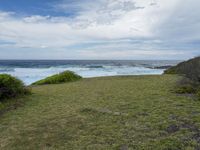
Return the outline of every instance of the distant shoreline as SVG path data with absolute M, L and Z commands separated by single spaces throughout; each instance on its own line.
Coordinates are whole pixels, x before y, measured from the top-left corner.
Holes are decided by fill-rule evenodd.
M 6 73 L 19 78 L 27 85 L 47 77 L 67 70 L 72 71 L 85 78 L 98 77 L 112 76 L 133 75 L 154 75 L 161 74 L 170 66 L 176 65 L 180 61 L 170 60 L 0 60 L 0 74 Z

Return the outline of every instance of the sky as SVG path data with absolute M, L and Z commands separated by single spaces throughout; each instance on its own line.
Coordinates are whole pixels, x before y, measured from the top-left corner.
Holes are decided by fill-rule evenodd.
M 123 59 L 127 60 L 146 59 L 162 59 L 166 60 L 173 59 L 179 59 L 177 60 L 188 59 L 200 55 L 200 0 L 108 0 L 0 0 L 0 59 L 102 59 Z

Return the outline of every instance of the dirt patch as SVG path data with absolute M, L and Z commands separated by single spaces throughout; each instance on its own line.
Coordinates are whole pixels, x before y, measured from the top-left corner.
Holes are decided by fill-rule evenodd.
M 177 125 L 178 124 L 173 124 L 169 126 L 166 128 L 166 132 L 170 135 L 170 134 L 174 134 L 182 129 L 186 129 L 189 133 L 192 133 L 188 136 L 186 136 L 182 137 L 182 143 L 185 143 L 186 146 L 188 142 L 189 143 L 192 141 L 190 140 L 196 141 L 197 145 L 196 145 L 194 150 L 200 150 L 200 131 L 199 127 L 195 125 L 195 123 L 187 121 L 179 120 L 181 123 Z
M 120 150 L 128 150 L 128 146 L 126 145 L 122 145 L 120 148 Z
M 170 134 L 172 134 L 180 130 L 180 127 L 177 125 L 169 125 L 171 126 L 167 127 L 166 132 Z
M 183 123 L 182 128 L 185 128 L 189 130 L 189 131 L 195 133 L 189 138 L 194 140 L 199 144 L 200 144 L 200 129 L 198 127 L 193 124 L 187 123 L 188 124 L 184 124 Z M 198 145 L 196 148 L 196 150 L 200 150 L 200 145 Z

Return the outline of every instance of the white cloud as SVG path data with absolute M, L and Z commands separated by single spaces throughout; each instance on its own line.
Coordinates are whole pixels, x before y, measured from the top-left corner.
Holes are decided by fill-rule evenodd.
M 129 12 L 133 12 L 135 10 L 143 9 L 144 7 L 137 6 L 135 1 L 133 0 L 104 0 L 92 1 L 88 0 L 88 1 L 82 3 L 72 2 L 72 4 L 67 3 L 69 2 L 62 1 L 64 2 L 60 4 L 55 6 L 58 9 L 60 9 L 64 11 L 75 10 L 81 10 L 77 13 L 80 15 L 76 16 L 77 23 L 78 22 L 82 22 L 84 25 L 87 21 L 87 24 L 113 24 L 114 21 L 119 19 Z M 82 27 L 82 26 L 83 25 L 79 26 Z
M 2 21 L 6 20 L 6 18 L 10 17 L 12 15 L 16 13 L 12 12 L 6 12 L 0 11 L 0 22 L 2 19 Z
M 0 41 L 6 41 L 12 43 L 12 45 L 4 44 L 3 47 L 7 49 L 31 49 L 40 53 L 41 49 L 49 49 L 49 54 L 46 53 L 47 57 L 53 57 L 50 53 L 57 51 L 62 54 L 58 56 L 65 57 L 64 53 L 68 53 L 72 57 L 76 56 L 85 58 L 95 56 L 101 54 L 102 58 L 110 56 L 110 58 L 135 56 L 135 58 L 145 55 L 145 57 L 156 55 L 163 56 L 169 53 L 167 56 L 184 55 L 186 54 L 185 49 L 180 46 L 185 45 L 189 50 L 188 45 L 183 44 L 200 40 L 200 33 L 199 29 L 200 25 L 199 9 L 197 4 L 200 4 L 197 0 L 186 0 L 184 3 L 179 0 L 100 0 L 94 1 L 90 0 L 86 0 L 83 2 L 79 1 L 75 1 L 69 4 L 65 1 L 54 6 L 57 11 L 68 12 L 72 12 L 75 14 L 71 16 L 63 16 L 57 17 L 36 15 L 32 16 L 19 17 L 15 17 L 15 13 L 7 12 L 0 12 Z M 94 48 L 91 52 L 85 45 L 87 43 L 88 47 Z M 193 52 L 197 49 L 193 45 Z
M 187 58 L 188 56 L 189 53 L 189 57 L 194 57 L 190 53 L 182 51 L 170 50 L 166 51 L 156 50 L 125 50 L 123 49 L 121 50 L 110 51 L 106 50 L 102 50 L 97 53 L 97 51 L 93 51 L 87 50 L 80 51 L 81 56 L 84 56 L 90 59 L 112 59 L 110 58 L 117 59 L 130 59 L 128 60 L 135 59 L 142 59 L 140 60 L 146 59 L 151 60 L 160 59 L 169 60 L 173 59 L 177 59 L 176 55 L 177 56 L 178 55 L 182 58 L 180 59 Z M 186 56 L 187 54 L 187 57 Z
M 51 16 L 45 16 L 33 15 L 35 16 L 31 16 L 23 18 L 24 21 L 28 23 L 34 23 L 43 22 L 47 21 L 50 17 Z
M 200 30 L 199 32 L 200 24 L 200 11 L 199 7 L 200 5 L 200 1 L 196 0 L 187 0 L 183 2 L 181 1 L 177 4 L 175 8 L 170 14 L 163 22 L 162 24 L 159 24 L 157 32 L 159 35 L 166 39 L 177 40 L 178 38 L 178 41 L 189 42 L 193 40 L 200 40 Z

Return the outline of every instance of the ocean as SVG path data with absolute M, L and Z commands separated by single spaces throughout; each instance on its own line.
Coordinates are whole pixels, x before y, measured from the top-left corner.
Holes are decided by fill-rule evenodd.
M 72 71 L 80 75 L 85 78 L 97 77 L 106 76 L 129 75 L 158 75 L 163 73 L 165 69 L 170 66 L 174 66 L 181 61 L 175 60 L 0 60 L 0 74 L 4 74 L 4 73 L 12 75 L 20 79 L 27 85 L 51 75 L 68 70 Z

